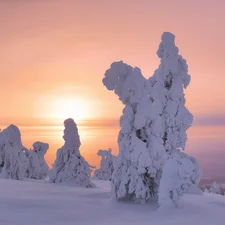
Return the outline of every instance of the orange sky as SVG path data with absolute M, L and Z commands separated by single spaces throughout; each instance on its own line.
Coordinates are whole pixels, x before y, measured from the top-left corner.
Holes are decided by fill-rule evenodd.
M 183 57 L 188 60 L 189 72 L 192 76 L 192 81 L 186 92 L 188 109 L 197 117 L 209 116 L 213 117 L 225 115 L 225 18 L 225 0 L 191 0 L 187 1 L 177 0 L 140 0 L 116 0 L 112 1 L 102 0 L 63 0 L 59 1 L 55 0 L 19 0 L 15 1 L 1 0 L 0 5 L 0 94 L 0 124 L 10 123 L 39 124 L 39 118 L 52 119 L 56 117 L 60 119 L 71 116 L 76 119 L 117 118 L 121 115 L 122 106 L 117 97 L 103 86 L 101 81 L 105 71 L 110 66 L 111 62 L 121 60 L 131 65 L 140 67 L 143 73 L 147 77 L 151 76 L 159 63 L 156 53 L 162 32 L 167 31 L 173 32 L 176 36 L 176 42 Z M 63 105 L 64 100 L 68 102 Z

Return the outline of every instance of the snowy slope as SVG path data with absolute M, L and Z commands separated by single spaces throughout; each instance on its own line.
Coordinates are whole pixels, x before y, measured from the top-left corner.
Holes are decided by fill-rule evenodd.
M 128 202 L 115 202 L 109 199 L 109 195 L 110 187 L 109 182 L 105 181 L 93 180 L 98 188 L 78 188 L 56 184 L 48 183 L 48 181 L 37 181 L 33 180 L 25 181 L 8 180 L 0 179 L 0 225 L 71 225 L 131 225 L 165 225 L 216 225 L 225 225 L 225 197 L 218 195 L 195 195 L 187 194 L 181 201 L 181 207 L 177 209 L 163 209 L 159 210 L 156 203 L 141 205 Z

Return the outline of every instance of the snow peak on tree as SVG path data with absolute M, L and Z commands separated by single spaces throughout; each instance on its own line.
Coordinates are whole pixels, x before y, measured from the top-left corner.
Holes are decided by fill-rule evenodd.
M 175 36 L 168 32 L 162 34 L 162 39 L 157 52 L 158 57 L 161 58 L 161 63 L 159 67 L 155 72 L 153 76 L 149 80 L 151 86 L 151 90 L 150 95 L 153 100 L 157 106 L 159 114 L 162 116 L 165 122 L 165 128 L 163 140 L 166 151 L 169 155 L 178 148 L 185 149 L 187 138 L 186 130 L 189 128 L 192 123 L 193 118 L 191 114 L 185 106 L 185 100 L 184 93 L 183 89 L 189 85 L 190 80 L 190 76 L 188 73 L 188 67 L 185 60 L 178 53 L 179 49 L 176 47 L 174 42 Z
M 111 180 L 113 171 L 114 171 L 114 167 L 115 159 L 116 157 L 111 154 L 112 150 L 110 147 L 108 150 L 99 150 L 97 154 L 97 155 L 102 157 L 100 167 L 100 169 L 95 170 L 94 174 L 98 179 L 105 180 Z
M 62 148 L 58 149 L 56 159 L 50 172 L 50 181 L 56 183 L 66 183 L 71 184 L 76 186 L 87 187 L 94 187 L 94 184 L 90 180 L 90 175 L 91 171 L 90 166 L 84 159 L 80 154 L 79 149 L 80 145 L 81 145 L 76 123 L 72 119 L 68 119 L 64 121 L 64 126 L 65 126 L 63 139 L 66 141 Z
M 163 143 L 163 137 L 164 131 L 163 122 L 149 96 L 149 83 L 143 76 L 139 68 L 134 68 L 122 62 L 114 62 L 109 70 L 107 70 L 103 79 L 103 83 L 107 88 L 109 90 L 114 90 L 114 91 L 125 106 L 123 113 L 120 119 L 120 124 L 121 128 L 118 139 L 119 149 L 119 154 L 117 158 L 114 172 L 112 178 L 112 195 L 118 199 L 123 199 L 123 198 L 143 201 L 156 196 L 163 163 L 165 159 L 165 153 Z
M 188 190 L 193 184 L 196 185 L 199 183 L 201 176 L 201 171 L 199 165 L 197 161 L 194 157 L 189 156 L 179 150 L 173 151 L 172 157 L 168 160 L 167 160 L 163 169 L 162 177 L 160 181 L 160 184 L 158 200 L 160 206 L 178 206 L 178 202 L 181 196 L 188 191 Z
M 159 67 L 155 72 L 152 78 L 149 79 L 151 85 L 151 89 L 150 95 L 154 100 L 165 123 L 164 139 L 164 144 L 168 159 L 163 169 L 163 172 L 160 184 L 158 200 L 160 205 L 164 205 L 172 203 L 176 206 L 178 205 L 178 201 L 182 194 L 187 192 L 191 185 L 196 185 L 199 183 L 201 175 L 201 171 L 196 159 L 180 152 L 178 149 L 184 149 L 186 145 L 187 137 L 186 131 L 192 124 L 193 117 L 185 106 L 184 88 L 186 88 L 190 81 L 190 76 L 188 73 L 188 67 L 185 60 L 178 53 L 179 49 L 176 47 L 174 42 L 175 36 L 170 33 L 166 32 L 162 35 L 162 39 L 157 53 L 162 62 Z
M 29 165 L 27 171 L 27 175 L 29 178 L 38 179 L 45 179 L 48 174 L 49 168 L 46 162 L 45 161 L 44 156 L 46 153 L 49 147 L 48 143 L 36 142 L 33 145 L 33 150 L 32 148 L 29 152 L 27 149 L 26 154 L 29 160 Z
M 9 178 L 19 180 L 23 180 L 25 176 L 25 172 L 27 168 L 28 164 L 28 160 L 25 154 L 25 149 L 22 144 L 21 139 L 21 135 L 19 129 L 15 125 L 11 125 L 5 129 L 1 132 L 0 133 L 0 177 L 5 178 Z

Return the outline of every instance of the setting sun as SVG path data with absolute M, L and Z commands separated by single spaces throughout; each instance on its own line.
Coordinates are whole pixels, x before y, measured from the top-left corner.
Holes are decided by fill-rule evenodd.
M 49 106 L 49 110 L 51 113 L 51 117 L 55 119 L 61 119 L 63 120 L 67 118 L 74 118 L 75 121 L 78 121 L 83 120 L 89 117 L 90 117 L 89 112 L 90 112 L 90 108 L 88 102 L 84 101 L 86 100 L 81 99 L 71 98 L 66 97 L 62 98 L 56 99 L 51 102 Z

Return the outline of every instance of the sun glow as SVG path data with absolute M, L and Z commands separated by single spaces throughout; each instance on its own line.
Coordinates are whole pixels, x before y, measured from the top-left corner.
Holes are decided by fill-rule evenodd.
M 62 120 L 64 120 L 68 118 L 72 118 L 76 121 L 78 121 L 86 119 L 90 117 L 90 108 L 88 102 L 82 99 L 69 98 L 65 97 L 66 98 L 60 98 L 52 101 L 50 105 L 51 111 L 50 113 L 52 118 Z

